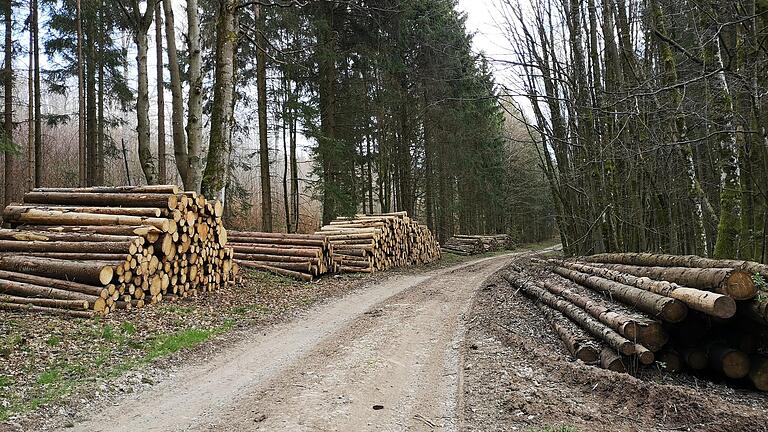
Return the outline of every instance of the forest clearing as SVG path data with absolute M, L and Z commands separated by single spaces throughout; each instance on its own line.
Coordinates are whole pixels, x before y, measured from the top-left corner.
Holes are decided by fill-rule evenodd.
M 765 0 L 679 2 L 649 0 L 0 0 L 3 32 L 1 158 L 0 297 L 0 431 L 360 431 L 768 431 L 768 152 Z

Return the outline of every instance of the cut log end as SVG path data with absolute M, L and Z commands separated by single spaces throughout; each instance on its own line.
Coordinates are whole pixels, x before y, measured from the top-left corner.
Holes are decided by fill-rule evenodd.
M 611 349 L 606 347 L 601 350 L 600 355 L 600 364 L 602 368 L 612 371 L 622 373 L 626 373 L 626 367 L 621 356 Z
M 748 300 L 754 298 L 757 294 L 757 287 L 750 273 L 740 270 L 733 270 L 725 280 L 722 287 L 723 293 L 736 300 Z

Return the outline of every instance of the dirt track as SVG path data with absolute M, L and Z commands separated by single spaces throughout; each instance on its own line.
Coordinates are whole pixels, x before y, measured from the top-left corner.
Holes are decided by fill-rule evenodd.
M 204 365 L 185 368 L 154 388 L 106 409 L 87 422 L 75 425 L 74 430 L 86 431 L 323 430 L 458 430 L 461 387 L 461 348 L 466 314 L 474 293 L 486 278 L 509 262 L 511 254 L 482 260 L 417 276 L 396 276 L 363 290 L 311 310 L 305 317 L 275 326 L 225 351 Z

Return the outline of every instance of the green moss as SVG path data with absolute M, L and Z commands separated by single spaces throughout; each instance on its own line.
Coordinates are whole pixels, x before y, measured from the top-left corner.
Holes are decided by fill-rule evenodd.
M 51 336 L 46 340 L 46 344 L 50 346 L 56 346 L 60 344 L 61 342 L 61 338 L 57 336 Z

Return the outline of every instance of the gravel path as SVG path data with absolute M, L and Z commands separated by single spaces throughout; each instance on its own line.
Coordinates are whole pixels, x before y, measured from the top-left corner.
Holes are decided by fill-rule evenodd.
M 511 261 L 513 253 L 418 275 L 397 276 L 311 310 L 304 317 L 268 328 L 228 349 L 203 365 L 185 367 L 160 384 L 101 412 L 88 421 L 63 430 L 93 431 L 188 431 L 311 430 L 344 431 L 459 430 L 462 361 L 460 353 L 464 335 L 466 316 L 474 294 L 486 278 Z

